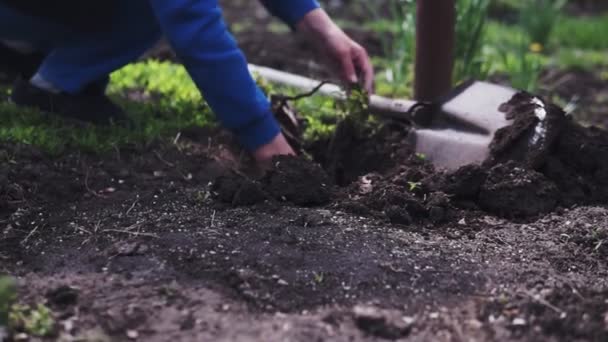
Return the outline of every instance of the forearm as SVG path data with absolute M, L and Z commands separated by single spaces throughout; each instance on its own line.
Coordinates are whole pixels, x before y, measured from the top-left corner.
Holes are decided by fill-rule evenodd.
M 266 97 L 255 83 L 248 70 L 245 57 L 226 28 L 217 0 L 175 0 L 171 1 L 161 0 L 150 0 L 161 26 L 179 57 L 183 62 L 192 78 L 223 126 L 235 133 L 240 142 L 249 150 L 253 150 L 273 139 L 279 132 L 279 127 L 271 112 L 270 105 Z
M 295 29 L 298 22 L 307 14 L 311 11 L 320 7 L 320 6 L 317 0 L 260 0 L 263 5 L 269 10 L 269 12 L 281 19 L 291 27 Z

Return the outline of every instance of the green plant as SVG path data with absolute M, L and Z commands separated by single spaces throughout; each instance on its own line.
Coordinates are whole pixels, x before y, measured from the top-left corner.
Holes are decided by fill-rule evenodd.
M 572 17 L 564 17 L 560 19 L 559 24 L 554 27 L 552 41 L 561 48 L 567 47 L 588 50 L 595 50 L 599 51 L 608 49 L 608 39 L 606 39 L 606 32 L 608 32 L 608 15 L 602 15 L 598 16 Z M 605 57 L 605 50 L 603 52 Z
M 16 299 L 17 295 L 16 284 L 13 278 L 6 276 L 1 276 L 0 279 L 0 327 L 4 327 L 8 326 L 9 318 L 9 314 L 10 308 Z
M 380 33 L 380 35 L 384 58 L 379 63 L 384 70 L 379 76 L 382 78 L 381 93 L 386 93 L 390 95 L 405 95 L 402 93 L 408 92 L 413 81 L 412 72 L 412 66 L 414 61 L 415 51 L 415 22 L 416 4 L 414 0 L 391 0 L 386 2 L 387 9 L 383 12 L 381 10 L 383 7 L 372 1 L 360 0 L 360 2 L 367 10 L 367 12 L 372 14 L 372 24 L 367 25 L 369 28 Z
M 515 88 L 531 92 L 535 91 L 538 87 L 539 78 L 543 67 L 543 58 L 538 54 L 529 52 L 528 48 L 522 45 L 518 51 L 514 54 L 505 52 L 501 54 L 505 68 L 511 84 Z
M 112 74 L 109 92 L 115 101 L 119 102 L 135 123 L 135 128 L 86 126 L 77 127 L 57 118 L 40 115 L 38 111 L 17 107 L 8 103 L 0 103 L 0 119 L 3 123 L 0 129 L 0 139 L 38 146 L 51 154 L 58 154 L 69 149 L 75 149 L 98 153 L 108 152 L 122 146 L 143 146 L 154 140 L 173 138 L 178 131 L 192 127 L 209 126 L 216 124 L 211 111 L 205 103 L 196 87 L 192 82 L 183 67 L 169 62 L 148 61 L 130 65 Z
M 482 52 L 488 12 L 490 0 L 457 0 L 456 40 L 455 62 L 454 75 L 454 79 L 459 82 L 469 78 L 483 79 L 486 78 L 488 71 L 487 61 L 483 58 Z
M 324 282 L 325 277 L 323 273 L 324 272 L 316 273 L 318 272 L 313 272 L 313 279 L 316 284 L 320 284 Z
M 530 39 L 529 44 L 537 43 L 545 47 L 549 41 L 553 30 L 560 18 L 562 9 L 568 1 L 565 0 L 525 0 L 520 10 L 520 24 L 527 33 Z
M 419 189 L 422 185 L 422 183 L 418 182 L 408 182 L 409 190 L 411 192 L 413 192 Z
M 20 305 L 14 304 L 11 308 L 9 315 L 9 327 L 14 331 L 22 331 L 30 335 L 38 337 L 45 337 L 50 335 L 53 333 L 55 321 L 52 316 L 51 310 L 43 304 L 39 304 L 34 307 L 31 307 L 27 305 Z

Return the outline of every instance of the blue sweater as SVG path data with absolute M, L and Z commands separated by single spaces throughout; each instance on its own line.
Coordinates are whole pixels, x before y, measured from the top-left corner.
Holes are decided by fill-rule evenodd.
M 249 73 L 245 57 L 224 23 L 221 10 L 217 0 L 151 0 L 152 6 L 158 18 L 163 31 L 170 41 L 178 57 L 182 60 L 190 75 L 223 126 L 232 131 L 246 149 L 253 150 L 269 142 L 279 133 L 280 129 L 271 111 L 270 104 L 266 96 L 256 84 Z M 292 27 L 306 14 L 319 6 L 317 0 L 261 0 L 270 12 L 283 20 Z

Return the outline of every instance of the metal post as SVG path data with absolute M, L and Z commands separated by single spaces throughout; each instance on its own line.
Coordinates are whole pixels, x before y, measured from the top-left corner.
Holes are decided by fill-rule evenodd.
M 452 86 L 452 75 L 454 64 L 455 36 L 455 20 L 456 15 L 455 0 L 418 0 L 417 9 L 416 34 L 416 49 L 414 97 L 419 101 L 434 101 L 448 92 Z

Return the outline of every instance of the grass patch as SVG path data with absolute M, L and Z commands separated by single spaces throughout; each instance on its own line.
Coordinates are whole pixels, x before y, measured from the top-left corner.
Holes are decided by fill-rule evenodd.
M 59 154 L 69 149 L 77 149 L 87 152 L 102 153 L 121 146 L 143 146 L 155 140 L 172 137 L 180 130 L 196 126 L 207 126 L 216 124 L 211 111 L 201 98 L 200 94 L 188 76 L 183 67 L 175 64 L 149 61 L 130 65 L 111 75 L 110 94 L 125 110 L 135 123 L 135 128 L 92 126 L 76 126 L 53 116 L 42 115 L 39 111 L 20 108 L 5 102 L 0 103 L 0 119 L 4 123 L 0 128 L 0 139 L 34 145 L 52 154 Z M 128 101 L 129 97 L 135 95 L 146 100 L 142 102 Z
M 17 293 L 15 281 L 13 278 L 6 276 L 0 276 L 0 329 L 3 327 L 8 327 L 9 319 L 9 314 L 10 308 L 16 299 Z M 1 338 L 1 331 L 0 336 Z
M 215 126 L 217 123 L 211 110 L 205 102 L 183 66 L 168 62 L 160 62 L 152 60 L 129 65 L 111 75 L 111 82 L 108 89 L 110 96 L 122 106 L 135 123 L 134 129 L 116 126 L 108 127 L 88 125 L 78 127 L 52 115 L 44 115 L 37 111 L 18 107 L 4 101 L 0 103 L 0 119 L 3 123 L 0 127 L 0 140 L 29 144 L 38 147 L 52 155 L 57 155 L 69 150 L 77 150 L 94 153 L 104 153 L 123 146 L 143 147 L 153 141 L 173 138 L 179 131 L 193 127 Z M 333 100 L 317 96 L 300 100 L 294 104 L 307 118 L 308 123 L 304 136 L 309 139 L 317 139 L 329 136 L 334 130 L 337 109 Z M 293 95 L 297 91 L 262 84 L 269 94 L 278 93 Z M 9 94 L 4 88 L 0 93 Z M 128 100 L 135 97 L 137 101 Z
M 606 36 L 608 33 L 608 15 L 585 17 L 564 17 L 554 29 L 554 33 L 553 44 L 562 48 L 574 48 L 582 50 L 608 50 L 608 40 Z

